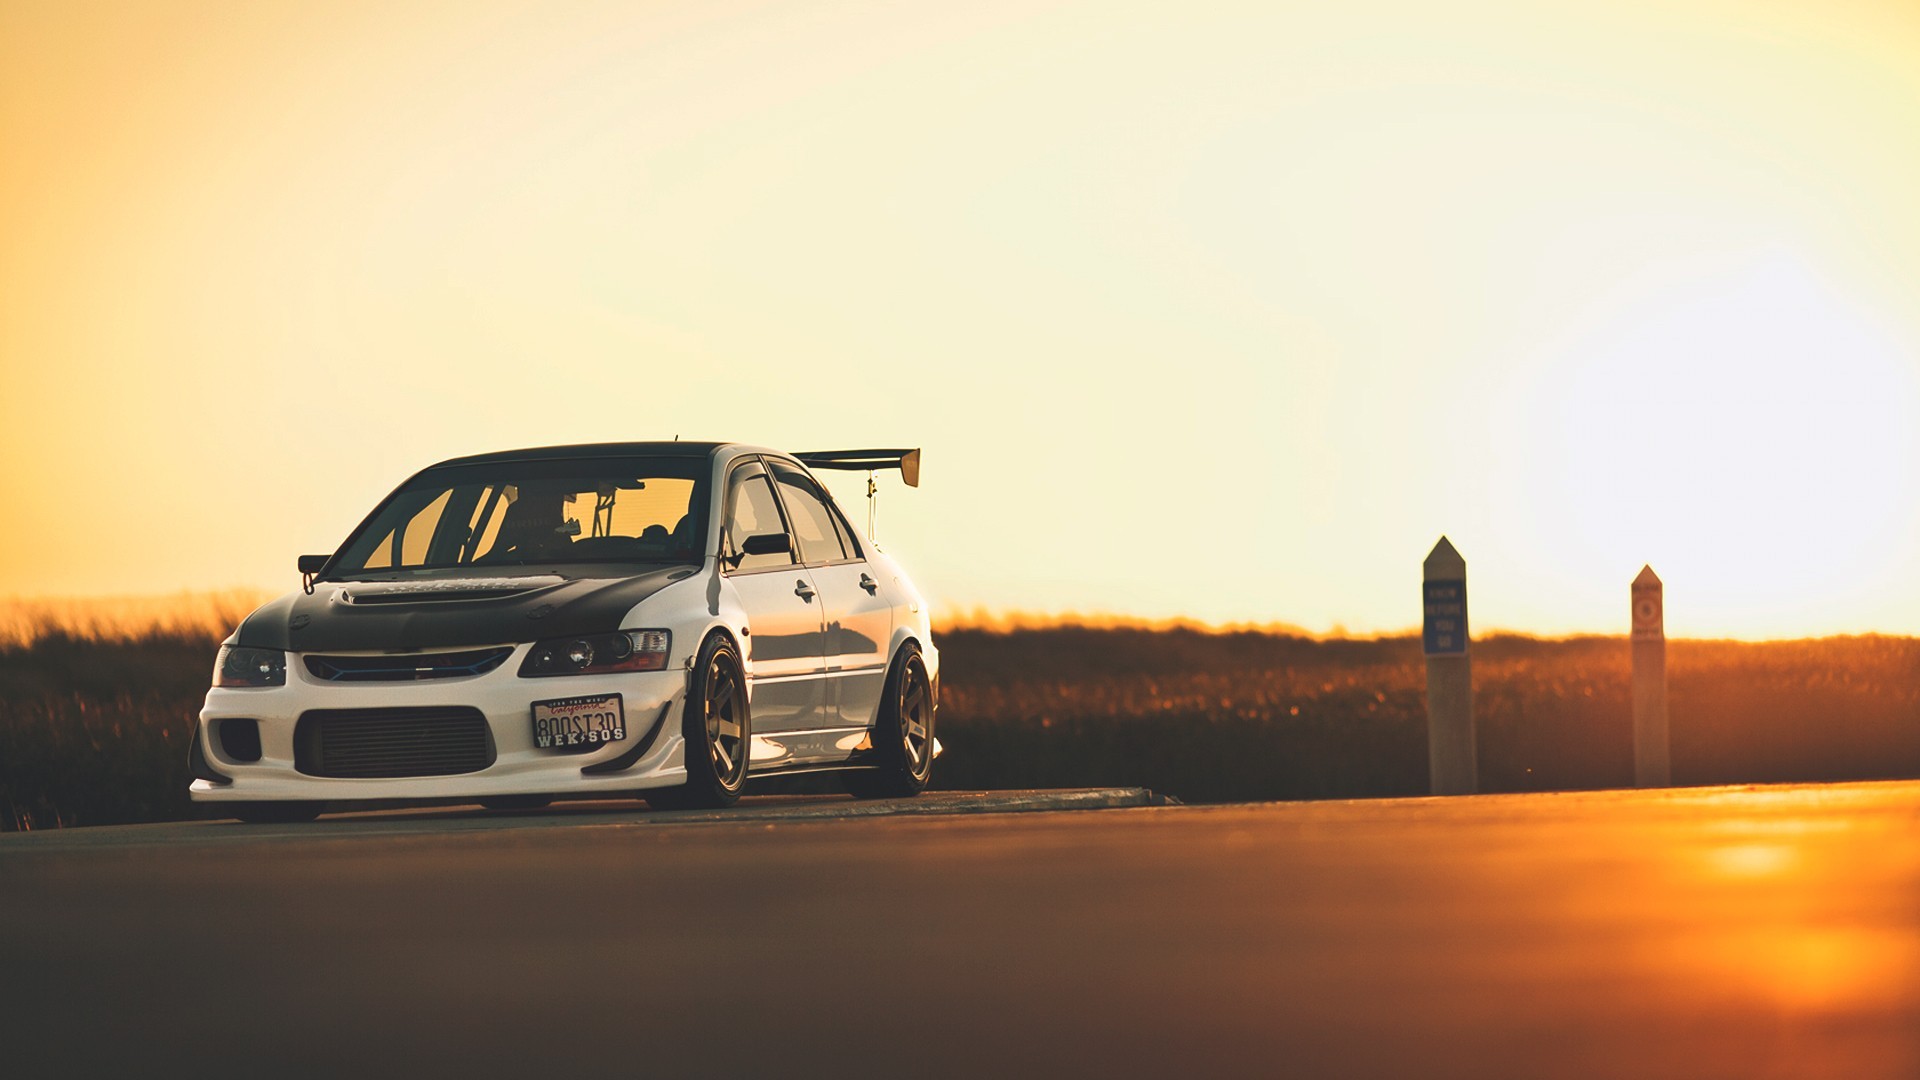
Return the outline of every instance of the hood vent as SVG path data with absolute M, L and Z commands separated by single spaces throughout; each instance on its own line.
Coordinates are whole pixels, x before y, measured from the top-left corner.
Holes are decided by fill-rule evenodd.
M 393 604 L 416 604 L 500 599 L 519 596 L 563 584 L 566 579 L 556 576 L 514 578 L 448 579 L 399 582 L 361 582 L 341 589 L 336 596 L 343 603 L 358 606 Z

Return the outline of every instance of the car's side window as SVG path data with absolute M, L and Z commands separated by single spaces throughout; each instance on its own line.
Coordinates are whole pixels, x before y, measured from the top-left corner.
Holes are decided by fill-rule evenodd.
M 792 566 L 796 556 L 790 550 L 751 554 L 745 551 L 749 537 L 765 535 L 786 535 L 786 530 L 765 469 L 756 462 L 734 469 L 729 478 L 725 546 L 726 565 L 732 570 L 744 571 Z
M 771 464 L 774 477 L 778 484 L 782 502 L 788 511 L 803 563 L 821 563 L 839 561 L 847 557 L 831 515 L 814 481 L 795 467 L 774 459 Z
M 864 559 L 864 553 L 852 528 L 836 503 L 829 496 L 827 503 L 834 524 L 839 535 L 840 542 L 849 559 Z

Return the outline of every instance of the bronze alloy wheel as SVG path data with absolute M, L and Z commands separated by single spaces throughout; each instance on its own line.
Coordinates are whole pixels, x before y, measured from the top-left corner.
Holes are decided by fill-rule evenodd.
M 936 700 L 923 656 L 915 644 L 904 645 L 889 673 L 881 705 L 873 731 L 873 750 L 869 759 L 871 767 L 845 773 L 843 779 L 848 792 L 860 798 L 895 798 L 916 796 L 928 786 L 934 753 Z
M 929 770 L 933 749 L 933 704 L 931 687 L 922 657 L 916 652 L 907 658 L 903 677 L 900 682 L 897 710 L 901 738 L 908 771 L 923 781 Z
M 717 651 L 709 660 L 703 681 L 705 739 L 715 780 L 720 787 L 737 792 L 744 779 L 748 755 L 745 715 L 745 696 L 737 666 L 733 664 L 730 651 Z
M 724 808 L 736 802 L 745 783 L 751 743 L 750 709 L 738 652 L 729 639 L 716 634 L 702 646 L 688 690 L 682 725 L 686 780 L 681 787 L 647 790 L 640 794 L 655 809 Z

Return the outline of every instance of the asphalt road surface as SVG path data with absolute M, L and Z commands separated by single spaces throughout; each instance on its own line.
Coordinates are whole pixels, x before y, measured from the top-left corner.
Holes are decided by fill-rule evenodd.
M 832 816 L 835 799 L 764 800 L 740 820 L 677 819 L 622 807 L 572 807 L 521 815 L 437 811 L 330 819 L 303 828 L 204 823 L 0 837 L 0 1075 L 495 1076 L 906 1076 L 1895 1077 L 1920 1077 L 1920 783 L 1888 783 L 1049 812 Z

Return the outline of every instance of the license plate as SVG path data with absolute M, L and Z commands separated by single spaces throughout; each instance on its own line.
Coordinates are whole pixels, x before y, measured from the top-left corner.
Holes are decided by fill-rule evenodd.
M 535 748 L 544 750 L 579 753 L 598 749 L 627 738 L 622 698 L 616 694 L 532 702 L 532 729 Z

